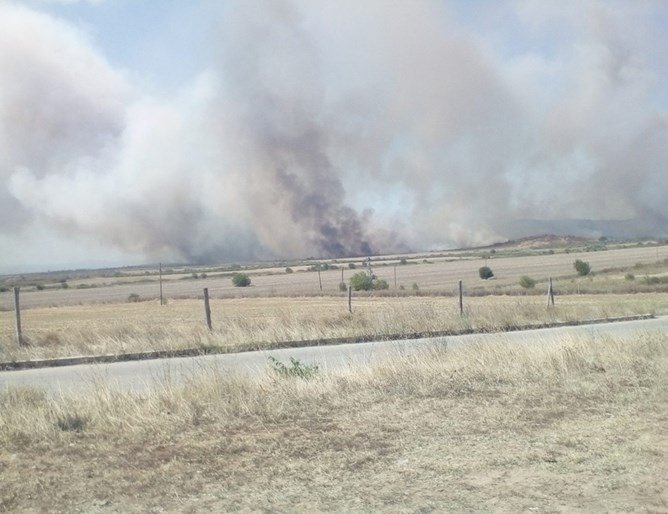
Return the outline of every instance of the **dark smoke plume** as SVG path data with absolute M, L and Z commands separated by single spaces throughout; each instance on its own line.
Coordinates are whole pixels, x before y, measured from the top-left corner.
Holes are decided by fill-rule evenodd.
M 549 226 L 550 220 L 604 220 L 579 225 L 586 231 L 607 230 L 605 220 L 623 220 L 638 233 L 665 233 L 668 216 L 668 112 L 666 96 L 668 41 L 662 31 L 668 19 L 665 3 L 603 0 L 488 3 L 468 19 L 458 11 L 471 8 L 469 2 L 369 0 L 363 1 L 251 0 L 208 4 L 206 15 L 217 21 L 208 39 L 217 57 L 177 94 L 165 98 L 148 94 L 131 73 L 112 66 L 81 31 L 71 24 L 12 2 L 0 2 L 0 235 L 13 236 L 41 223 L 65 237 L 82 235 L 151 259 L 183 258 L 192 261 L 354 255 L 486 243 L 517 234 L 519 219 Z

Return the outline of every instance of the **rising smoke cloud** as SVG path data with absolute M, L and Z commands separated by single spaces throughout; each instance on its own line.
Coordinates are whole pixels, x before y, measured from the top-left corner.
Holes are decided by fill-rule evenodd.
M 508 23 L 507 32 L 464 29 L 451 4 L 432 1 L 322 2 L 288 0 L 226 3 L 209 39 L 217 58 L 172 98 L 151 97 L 129 73 L 109 64 L 87 36 L 69 23 L 13 3 L 0 3 L 0 233 L 23 231 L 36 219 L 62 234 L 84 235 L 131 252 L 198 261 L 271 257 L 363 255 L 370 253 L 489 242 L 507 236 L 514 220 L 525 218 L 640 218 L 648 233 L 666 226 L 668 211 L 663 192 L 668 191 L 668 116 L 660 88 L 667 78 L 655 60 L 668 49 L 654 20 L 667 17 L 661 2 L 521 2 L 491 7 L 491 15 Z

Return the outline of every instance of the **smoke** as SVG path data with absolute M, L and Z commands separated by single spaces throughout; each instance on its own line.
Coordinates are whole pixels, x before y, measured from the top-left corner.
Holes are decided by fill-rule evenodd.
M 40 221 L 63 235 L 85 236 L 130 252 L 200 261 L 277 257 L 355 255 L 488 242 L 511 234 L 514 220 L 563 218 L 638 219 L 646 232 L 664 231 L 668 221 L 668 119 L 665 92 L 667 44 L 660 32 L 668 17 L 662 2 L 521 2 L 490 6 L 488 13 L 470 12 L 470 4 L 417 1 L 320 2 L 287 0 L 240 2 L 208 7 L 216 28 L 208 37 L 216 58 L 176 94 L 167 96 L 148 93 L 135 74 L 110 64 L 88 36 L 72 24 L 14 3 L 0 3 L 0 233 L 17 233 Z

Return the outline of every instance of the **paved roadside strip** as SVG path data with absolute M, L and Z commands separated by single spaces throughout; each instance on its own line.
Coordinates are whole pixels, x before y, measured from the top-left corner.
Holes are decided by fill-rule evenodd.
M 503 331 L 477 331 L 472 329 L 394 334 L 322 339 L 289 341 L 255 344 L 237 347 L 203 347 L 132 353 L 66 357 L 51 359 L 41 359 L 7 362 L 0 362 L 0 371 L 7 371 L 70 366 L 86 364 L 98 364 L 185 357 L 194 357 L 206 355 L 218 355 L 232 353 L 246 353 L 260 350 L 264 351 L 295 348 L 300 348 L 386 341 L 395 341 L 442 337 L 513 332 L 552 328 L 601 324 L 609 323 L 655 319 L 655 315 L 649 314 L 631 316 L 573 321 L 545 323 L 508 327 Z

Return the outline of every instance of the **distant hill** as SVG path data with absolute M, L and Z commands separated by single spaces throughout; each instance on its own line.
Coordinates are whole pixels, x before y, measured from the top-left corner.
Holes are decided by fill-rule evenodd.
M 598 242 L 598 239 L 566 235 L 543 234 L 541 235 L 531 236 L 509 240 L 505 242 L 497 243 L 482 248 L 493 248 L 497 249 L 506 248 L 529 249 L 556 248 L 564 248 L 576 246 L 582 246 L 594 242 Z
M 640 218 L 626 220 L 606 220 L 572 219 L 537 220 L 533 219 L 517 220 L 511 223 L 509 228 L 504 231 L 506 236 L 512 239 L 518 239 L 537 234 L 569 235 L 591 239 L 597 239 L 602 236 L 612 239 L 629 239 L 647 237 L 668 237 L 668 220 L 651 220 Z

